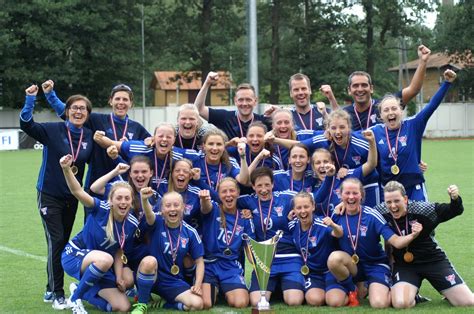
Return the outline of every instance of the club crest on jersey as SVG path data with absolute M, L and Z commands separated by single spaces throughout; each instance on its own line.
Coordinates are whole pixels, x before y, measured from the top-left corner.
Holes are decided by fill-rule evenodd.
M 337 196 L 338 196 L 339 199 L 341 199 L 341 193 L 340 188 L 337 188 L 335 191 Z
M 406 136 L 401 136 L 399 137 L 399 141 L 401 145 L 402 146 L 406 146 L 407 144 L 407 136 L 405 135 Z
M 82 144 L 82 147 L 85 151 L 87 148 L 88 144 L 89 143 L 85 142 L 80 143 Z
M 360 165 L 361 160 L 361 156 L 352 156 L 352 158 L 353 162 L 357 165 L 356 166 Z
M 309 237 L 309 241 L 311 242 L 311 246 L 314 247 L 316 246 L 316 240 L 317 242 L 316 236 L 311 236 L 313 237 Z
M 243 227 L 239 225 L 237 225 L 235 233 L 237 234 L 235 235 L 239 235 L 243 230 Z
M 135 134 L 131 132 L 127 132 L 127 134 L 130 140 L 132 140 L 134 135 Z
M 410 226 L 413 226 L 413 224 L 417 223 L 417 219 L 413 219 L 415 220 L 410 220 L 409 222 Z
M 186 204 L 185 207 L 185 215 L 190 215 L 191 211 L 193 206 L 190 204 Z
M 451 285 L 455 285 L 456 283 L 456 279 L 455 281 L 456 277 L 455 274 L 450 274 L 452 275 L 445 276 L 445 278 Z
M 278 207 L 274 207 L 274 209 L 276 212 L 279 218 L 280 217 L 283 215 L 283 207 L 279 206 Z
M 370 119 L 372 123 L 376 123 L 376 118 L 377 120 L 376 114 L 372 114 L 370 117 Z
M 182 248 L 186 248 L 186 246 L 189 240 L 188 238 L 183 238 L 179 239 L 181 240 L 181 246 Z
M 49 208 L 46 207 L 41 208 L 40 210 L 43 215 L 47 215 L 47 209 Z
M 367 226 L 361 225 L 360 228 L 361 236 L 364 236 L 365 237 L 367 232 L 367 228 L 368 230 Z
M 316 121 L 320 127 L 321 126 L 323 125 L 323 118 L 321 117 L 319 118 L 317 118 Z

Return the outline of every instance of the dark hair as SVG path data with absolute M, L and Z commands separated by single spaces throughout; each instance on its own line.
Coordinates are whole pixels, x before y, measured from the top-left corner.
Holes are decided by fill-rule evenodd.
M 256 168 L 250 175 L 250 180 L 252 185 L 255 185 L 255 183 L 258 178 L 268 176 L 270 179 L 272 184 L 274 182 L 273 171 L 269 168 L 264 166 L 262 167 Z
M 203 135 L 202 142 L 203 148 L 204 146 L 210 136 L 219 136 L 223 139 L 224 143 L 224 147 L 226 145 L 225 144 L 228 140 L 227 135 L 221 130 L 216 128 L 212 128 L 208 130 L 207 130 L 205 134 Z M 231 164 L 229 155 L 226 149 L 224 149 L 223 153 L 220 159 L 220 163 L 221 162 L 227 167 L 228 171 L 227 173 L 229 173 L 231 169 Z M 206 154 L 205 150 L 203 154 Z
M 74 103 L 81 100 L 85 102 L 88 114 L 90 114 L 92 110 L 92 106 L 91 102 L 87 97 L 80 94 L 76 94 L 69 97 L 66 101 L 66 103 L 65 110 L 69 110 L 73 103 Z
M 295 199 L 298 198 L 308 198 L 313 206 L 315 207 L 316 205 L 313 195 L 306 191 L 303 190 L 294 195 L 292 202 L 292 209 L 294 209 L 295 203 Z
M 300 148 L 304 149 L 306 152 L 309 159 L 310 155 L 311 157 L 310 152 L 307 146 L 306 145 L 299 142 L 295 144 L 289 149 L 289 156 L 291 156 L 291 153 L 293 149 L 297 147 Z
M 348 80 L 348 87 L 350 87 L 352 83 L 352 78 L 355 76 L 364 76 L 368 78 L 368 83 L 371 85 L 373 85 L 372 80 L 370 74 L 364 71 L 355 71 L 349 75 Z
M 144 163 L 148 165 L 152 173 L 154 171 L 152 163 L 149 157 L 148 157 L 144 155 L 136 155 L 129 161 L 130 167 L 130 171 L 135 163 Z M 140 203 L 140 199 L 139 197 L 135 197 L 133 201 L 133 209 L 136 217 L 139 217 Z M 130 175 L 129 174 L 128 181 L 129 185 L 131 186 L 134 193 L 141 193 L 136 188 Z M 150 186 L 151 181 L 151 177 L 149 183 L 148 181 L 148 186 Z
M 311 88 L 310 80 L 308 76 L 304 74 L 300 73 L 295 73 L 297 74 L 292 75 L 289 80 L 289 88 L 291 92 L 292 86 L 292 82 L 296 80 L 306 80 L 307 83 L 309 88 Z
M 130 101 L 133 102 L 134 96 L 132 89 L 128 85 L 124 84 L 119 84 L 115 86 L 114 86 L 111 91 L 109 99 L 110 97 L 110 99 L 118 92 L 123 91 L 127 92 L 130 98 Z
M 175 189 L 173 179 L 173 172 L 176 167 L 176 166 L 178 163 L 183 162 L 189 166 L 191 170 L 193 168 L 193 164 L 192 163 L 189 159 L 185 158 L 181 158 L 183 159 L 178 160 L 173 163 L 172 163 L 170 172 L 169 176 L 168 187 L 168 192 L 175 191 Z M 188 183 L 189 185 L 189 180 Z

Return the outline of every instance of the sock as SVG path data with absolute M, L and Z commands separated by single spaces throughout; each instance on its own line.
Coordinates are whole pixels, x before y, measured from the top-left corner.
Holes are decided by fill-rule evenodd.
M 163 305 L 164 310 L 165 309 L 175 309 L 180 311 L 184 311 L 184 304 L 180 302 L 171 303 L 167 302 Z
M 92 262 L 88 267 L 84 273 L 74 294 L 71 298 L 71 301 L 74 301 L 78 299 L 81 299 L 85 292 L 97 283 L 105 274 L 106 273 L 98 269 Z
M 347 278 L 342 281 L 339 282 L 340 284 L 350 292 L 351 291 L 355 291 L 356 289 L 355 284 L 353 282 L 352 277 L 350 274 Z
M 144 274 L 140 272 L 138 272 L 137 278 L 138 298 L 138 302 L 147 304 L 149 302 L 150 298 L 151 291 L 155 281 L 155 274 Z
M 87 302 L 93 305 L 99 309 L 104 312 L 112 312 L 112 307 L 106 300 L 101 297 L 97 295 L 93 297 L 87 299 Z

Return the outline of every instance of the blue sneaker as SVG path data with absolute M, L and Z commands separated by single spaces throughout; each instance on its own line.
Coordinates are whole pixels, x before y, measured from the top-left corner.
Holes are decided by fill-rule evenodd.
M 44 293 L 43 300 L 46 303 L 52 303 L 54 298 L 54 296 L 53 292 L 49 291 L 47 291 Z

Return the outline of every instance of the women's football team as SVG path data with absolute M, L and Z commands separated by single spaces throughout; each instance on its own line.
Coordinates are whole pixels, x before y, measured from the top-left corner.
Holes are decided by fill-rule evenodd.
M 448 186 L 450 202 L 446 204 L 428 202 L 420 160 L 422 135 L 428 121 L 445 95 L 456 75 L 448 69 L 444 74 L 445 81 L 426 107 L 413 118 L 403 120 L 403 108 L 398 97 L 388 95 L 378 103 L 379 123 L 365 130 L 352 131 L 350 114 L 343 110 L 336 110 L 324 115 L 325 131 L 296 131 L 292 112 L 286 109 L 275 109 L 270 117 L 272 130 L 265 123 L 252 119 L 246 126 L 245 138 L 228 138 L 224 132 L 210 125 L 203 125 L 197 107 L 188 103 L 180 108 L 177 126 L 165 123 L 159 125 L 152 136 L 138 123 L 130 119 L 127 113 L 133 104 L 133 91 L 123 83 L 113 88 L 108 101 L 113 111 L 109 114 L 92 113 L 91 102 L 83 95 L 73 95 L 64 103 L 54 94 L 54 81 L 48 80 L 41 85 L 47 100 L 65 122 L 37 123 L 32 119 L 38 87 L 34 85 L 27 87 L 25 105 L 20 115 L 21 129 L 44 145 L 43 158 L 37 185 L 38 205 L 48 245 L 47 282 L 44 300 L 59 310 L 69 308 L 75 313 L 86 313 L 83 300 L 103 311 L 130 311 L 143 314 L 159 295 L 161 307 L 178 310 L 210 309 L 219 299 L 236 308 L 256 306 L 261 296 L 256 273 L 252 272 L 249 286 L 245 279 L 244 235 L 262 242 L 283 231 L 271 266 L 266 295 L 267 300 L 273 295 L 290 306 L 358 306 L 361 299 L 367 297 L 372 308 L 409 308 L 416 304 L 421 283 L 425 278 L 454 306 L 474 306 L 474 296 L 432 237 L 432 232 L 438 224 L 461 214 L 464 208 L 456 185 Z M 69 240 L 79 202 L 84 205 L 86 218 L 82 231 Z M 70 285 L 70 297 L 65 299 L 63 272 L 78 280 Z M 82 184 L 86 162 L 89 166 L 84 188 Z M 380 242 L 380 235 L 385 239 L 385 251 Z M 130 296 L 136 299 L 131 310 Z

